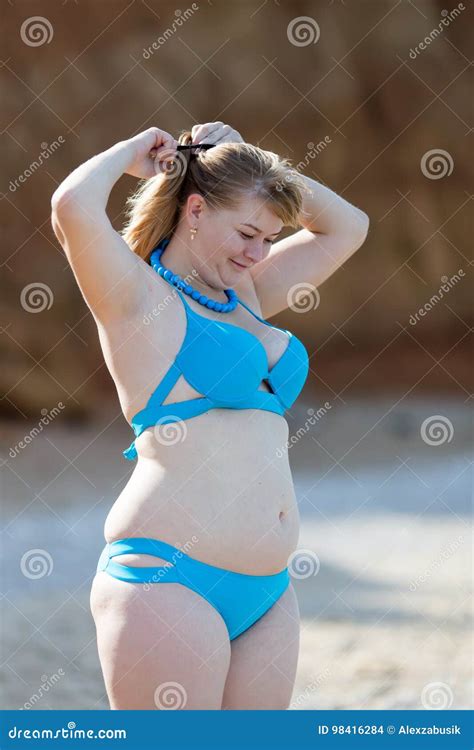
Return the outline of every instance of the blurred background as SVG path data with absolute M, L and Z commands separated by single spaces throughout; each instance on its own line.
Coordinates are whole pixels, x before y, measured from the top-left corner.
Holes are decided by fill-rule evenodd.
M 368 214 L 372 223 L 365 244 L 310 298 L 305 310 L 284 312 L 271 321 L 300 335 L 311 354 L 311 371 L 303 395 L 290 413 L 290 455 L 301 513 L 300 576 L 294 581 L 302 616 L 300 660 L 291 709 L 470 708 L 473 698 L 471 621 L 472 395 L 472 87 L 468 86 L 473 17 L 471 4 L 432 0 L 208 1 L 181 6 L 152 0 L 13 3 L 4 4 L 2 151 L 3 262 L 2 385 L 1 648 L 0 701 L 3 708 L 108 708 L 89 607 L 90 584 L 103 543 L 103 520 L 134 468 L 120 454 L 132 439 L 100 350 L 96 328 L 50 224 L 50 196 L 69 172 L 96 153 L 153 125 L 177 135 L 197 123 L 221 120 L 236 128 L 245 140 L 289 158 L 301 172 L 325 184 Z M 122 226 L 124 202 L 137 180 L 124 175 L 113 190 L 107 211 L 116 229 Z

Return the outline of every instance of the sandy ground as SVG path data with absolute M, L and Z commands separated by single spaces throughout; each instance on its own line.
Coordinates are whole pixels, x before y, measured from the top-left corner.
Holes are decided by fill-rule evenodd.
M 302 617 L 300 658 L 291 709 L 471 708 L 473 704 L 471 593 L 472 412 L 464 401 L 415 400 L 393 408 L 396 398 L 369 402 L 352 402 L 328 412 L 292 446 L 290 455 L 300 507 L 302 525 L 293 579 Z M 131 442 L 127 428 L 120 419 L 94 440 L 106 424 L 73 429 L 52 425 L 12 460 L 4 446 L 5 467 L 2 485 L 1 640 L 0 700 L 2 708 L 71 709 L 108 709 L 97 653 L 94 624 L 88 606 L 90 584 L 103 542 L 102 529 L 104 517 L 131 469 L 118 455 Z M 453 439 L 432 446 L 420 439 L 420 424 L 431 415 L 444 415 L 453 426 Z M 51 554 L 50 574 L 29 578 L 22 573 L 25 551 L 39 548 Z M 2 425 L 3 446 L 15 445 L 28 430 Z M 291 433 L 304 423 L 307 411 L 292 412 Z

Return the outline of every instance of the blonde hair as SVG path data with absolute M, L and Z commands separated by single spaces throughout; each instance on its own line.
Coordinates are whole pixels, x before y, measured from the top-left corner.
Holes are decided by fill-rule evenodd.
M 301 176 L 291 165 L 289 160 L 250 144 L 233 142 L 220 144 L 207 150 L 186 150 L 173 153 L 166 170 L 140 183 L 137 189 L 126 201 L 126 222 L 121 234 L 133 252 L 147 261 L 152 251 L 163 238 L 170 238 L 179 221 L 180 213 L 189 195 L 196 193 L 202 195 L 211 210 L 232 209 L 242 199 L 253 197 L 263 199 L 284 225 L 296 228 L 300 225 L 299 217 L 303 201 L 303 193 L 307 188 Z M 178 143 L 188 145 L 192 143 L 191 131 L 185 131 L 178 137 Z

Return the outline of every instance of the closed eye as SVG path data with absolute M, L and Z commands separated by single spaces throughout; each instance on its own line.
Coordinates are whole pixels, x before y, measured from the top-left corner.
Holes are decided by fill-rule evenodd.
M 240 231 L 241 236 L 242 236 L 247 239 L 252 239 L 254 236 L 249 235 L 244 233 Z M 266 240 L 264 241 L 270 244 L 273 244 L 274 241 L 272 240 Z

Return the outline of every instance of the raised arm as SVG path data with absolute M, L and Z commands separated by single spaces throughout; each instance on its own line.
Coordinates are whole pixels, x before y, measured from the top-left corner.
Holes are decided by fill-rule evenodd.
M 304 198 L 300 222 L 304 228 L 275 243 L 266 258 L 255 265 L 250 270 L 264 318 L 271 317 L 294 303 L 295 290 L 320 286 L 326 280 L 364 243 L 369 227 L 369 216 L 325 186 L 306 176 L 299 175 L 303 180 L 307 189 Z
M 156 128 L 150 129 L 128 140 L 119 142 L 105 151 L 94 156 L 74 170 L 58 187 L 51 199 L 51 219 L 54 232 L 64 250 L 84 299 L 96 320 L 105 323 L 120 319 L 140 311 L 145 270 L 144 261 L 133 252 L 112 225 L 106 213 L 107 202 L 113 186 L 125 172 L 141 178 L 154 176 L 157 172 L 156 160 L 160 149 L 173 147 L 176 142 L 169 134 Z

